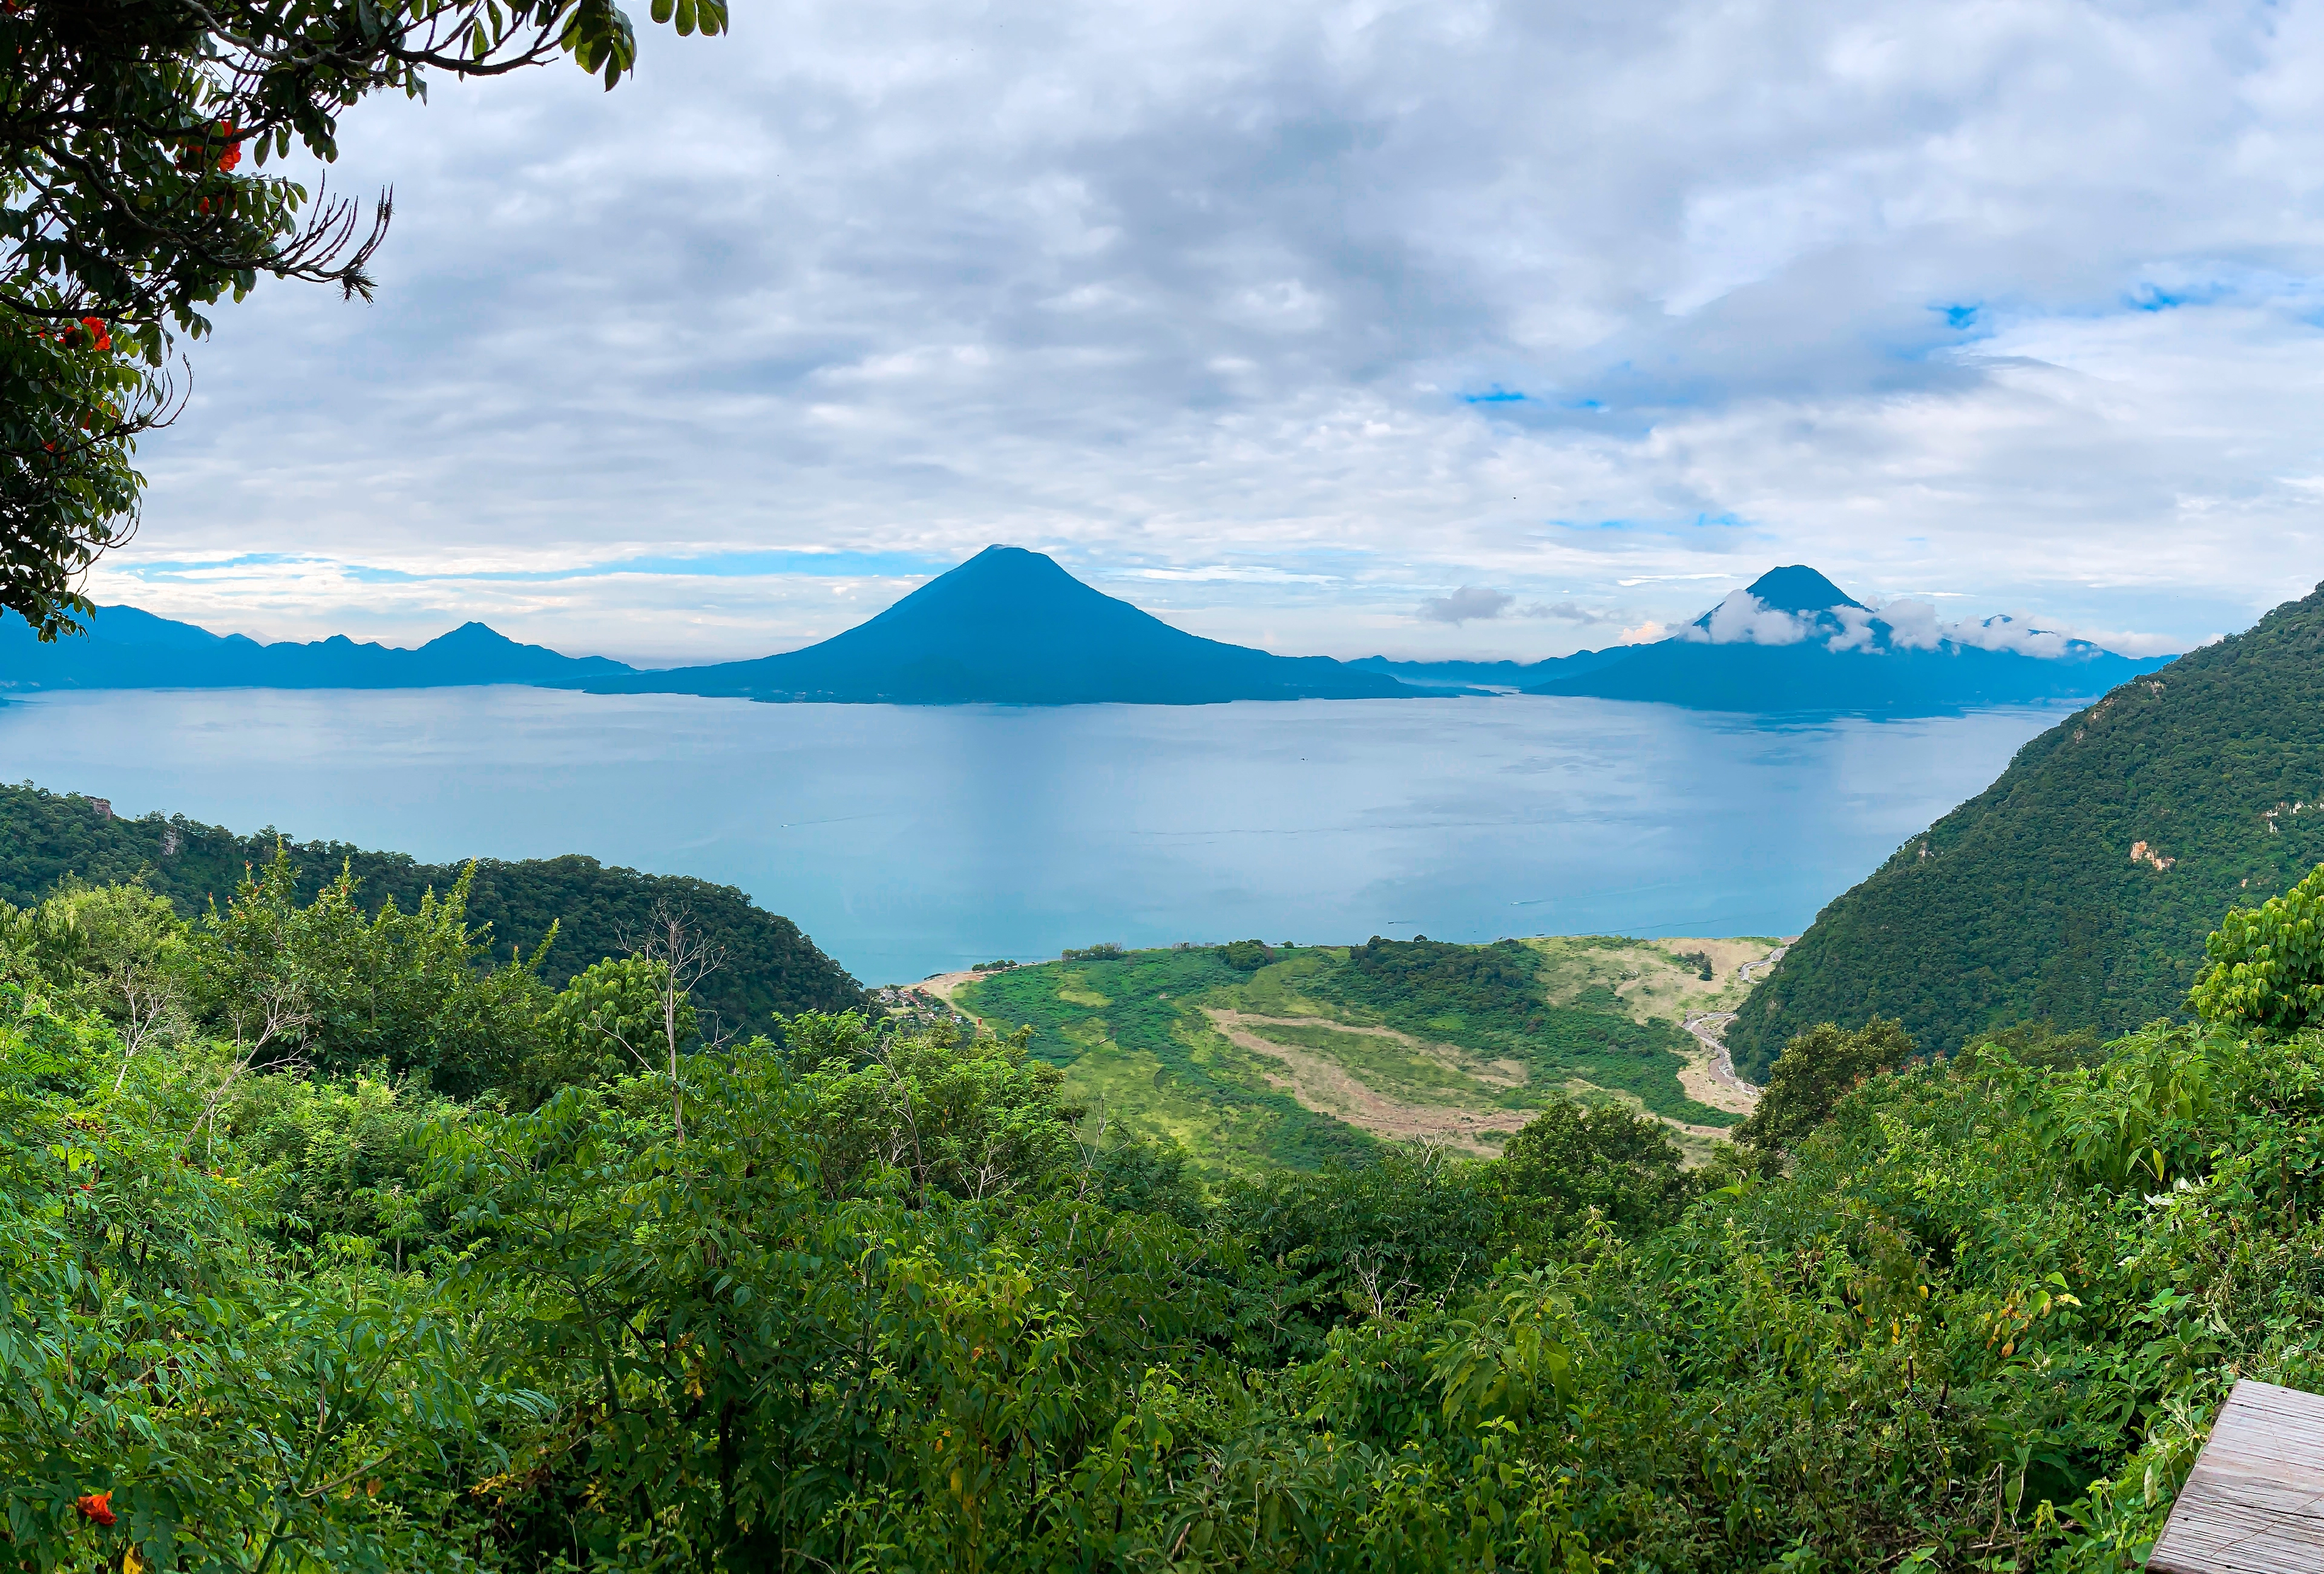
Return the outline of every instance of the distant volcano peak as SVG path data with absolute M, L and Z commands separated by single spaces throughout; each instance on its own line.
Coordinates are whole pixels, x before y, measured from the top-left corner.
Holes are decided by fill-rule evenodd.
M 872 619 L 814 645 L 755 661 L 651 674 L 607 685 L 637 691 L 667 690 L 762 698 L 927 703 L 1204 703 L 1241 699 L 1385 698 L 1416 693 L 1388 676 L 1320 658 L 1288 658 L 1202 638 L 1082 582 L 1045 553 L 997 543 L 921 586 Z
M 998 543 L 990 545 L 937 578 L 962 582 L 1054 584 L 1061 582 L 1078 585 L 1078 581 L 1047 554 L 1019 547 Z
M 1774 568 L 1750 585 L 1748 590 L 1766 607 L 1796 615 L 1812 615 L 1841 606 L 1868 610 L 1817 570 L 1803 564 Z

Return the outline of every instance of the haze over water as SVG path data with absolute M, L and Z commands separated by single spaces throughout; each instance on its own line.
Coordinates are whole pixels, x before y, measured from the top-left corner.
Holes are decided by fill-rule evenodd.
M 994 958 L 1037 958 L 1102 940 L 1136 945 L 1239 938 L 1342 943 L 1377 934 L 1470 941 L 1533 933 L 1788 934 L 1950 806 L 1980 790 L 2061 710 L 2015 708 L 1934 719 L 1763 722 L 1651 705 L 1526 698 L 1040 708 L 786 705 L 500 688 L 391 691 L 132 691 L 35 695 L 0 705 L 0 774 L 109 799 L 124 815 L 159 810 L 216 824 L 407 851 L 426 861 L 586 853 L 606 862 L 733 884 L 788 917 L 864 981 L 906 980 Z

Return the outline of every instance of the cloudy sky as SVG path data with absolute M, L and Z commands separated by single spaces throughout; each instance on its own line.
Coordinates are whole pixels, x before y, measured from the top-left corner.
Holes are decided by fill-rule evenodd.
M 637 78 L 608 95 L 567 66 L 356 112 L 335 183 L 397 192 L 375 305 L 280 287 L 222 312 L 183 421 L 143 448 L 152 484 L 142 534 L 92 584 L 96 596 L 273 639 L 340 632 L 409 643 L 470 616 L 564 649 L 661 662 L 764 653 L 837 632 L 990 542 L 1025 545 L 1194 631 L 1297 653 L 1542 656 L 1654 632 L 1778 563 L 1810 562 L 1868 602 L 1911 597 L 1962 617 L 2006 611 L 2138 652 L 2185 648 L 2324 577 L 2324 5 L 1726 0 L 1655 4 L 954 4 L 735 2 L 733 35 L 706 42 L 648 29 Z

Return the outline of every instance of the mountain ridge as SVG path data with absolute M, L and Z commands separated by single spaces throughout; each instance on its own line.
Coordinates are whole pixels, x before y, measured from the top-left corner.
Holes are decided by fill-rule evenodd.
M 1971 1033 L 2025 1021 L 2093 1026 L 2108 1036 L 2179 1012 L 2202 958 L 2202 940 L 2229 904 L 2255 905 L 2324 859 L 2324 585 L 2273 609 L 2251 628 L 2120 685 L 2027 744 L 1995 783 L 1909 840 L 1871 875 L 1826 906 L 1727 1030 L 1738 1068 L 1762 1077 L 1787 1038 L 1825 1019 L 1853 1026 L 1874 1015 L 1900 1018 L 1926 1051 L 1950 1052 Z
M 0 690 L 160 688 L 428 688 L 581 681 L 634 670 L 608 657 L 568 657 L 540 645 L 521 643 L 474 620 L 410 650 L 334 635 L 314 642 L 263 644 L 243 634 L 219 634 L 128 606 L 105 606 L 86 620 L 88 633 L 42 645 L 20 618 L 0 619 Z
M 781 702 L 1042 705 L 1445 697 L 1493 689 L 1752 713 L 1816 711 L 1917 715 L 1987 705 L 2087 698 L 2169 659 L 2135 660 L 1997 617 L 1978 625 L 1939 625 L 1932 607 L 1904 601 L 1875 612 L 1805 564 L 1772 569 L 1665 640 L 1529 662 L 1425 662 L 1287 656 L 1197 636 L 1081 582 L 1046 554 L 996 544 L 936 577 L 862 624 L 800 649 L 745 660 L 645 671 L 603 656 L 574 657 L 511 639 L 474 620 L 410 650 L 338 636 L 266 645 L 240 634 L 218 634 L 125 606 L 97 608 L 86 636 L 43 646 L 19 620 L 0 619 L 0 690 L 131 688 L 435 688 L 509 683 L 606 693 L 678 693 Z

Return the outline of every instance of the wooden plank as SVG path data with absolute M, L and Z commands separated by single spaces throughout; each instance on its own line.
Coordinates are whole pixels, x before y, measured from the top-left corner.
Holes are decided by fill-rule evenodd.
M 2153 1574 L 2318 1574 L 2324 1569 L 2324 1397 L 2246 1379 L 2237 1383 L 2223 1407 L 2145 1566 Z

